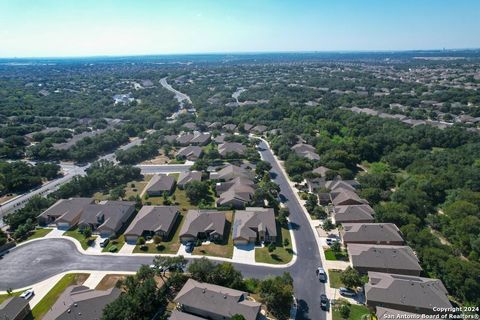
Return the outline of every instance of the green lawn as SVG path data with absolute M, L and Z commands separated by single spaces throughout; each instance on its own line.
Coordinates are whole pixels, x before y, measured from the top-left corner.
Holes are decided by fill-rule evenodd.
M 45 236 L 52 231 L 52 229 L 42 228 L 41 229 L 37 229 L 32 232 L 31 235 L 25 240 L 30 240 L 44 237 Z
M 85 250 L 90 246 L 89 244 L 93 242 L 96 238 L 96 236 L 93 236 L 89 238 L 85 238 L 83 234 L 81 234 L 77 227 L 67 231 L 62 235 L 66 236 L 71 237 L 77 240 L 81 243 L 82 248 Z
M 109 241 L 108 245 L 102 249 L 102 252 L 117 252 L 122 248 L 125 243 L 125 237 L 122 235 L 117 238 Z M 110 249 L 115 246 L 117 249 L 113 251 L 110 251 Z
M 290 233 L 288 229 L 281 227 L 277 224 L 277 230 L 281 228 L 281 237 L 278 238 L 276 244 L 276 248 L 271 254 L 268 250 L 268 247 L 260 248 L 255 248 L 255 261 L 258 262 L 274 264 L 285 264 L 291 261 L 293 256 L 293 253 Z M 284 239 L 288 239 L 289 244 L 288 246 L 284 246 Z
M 337 288 L 344 287 L 344 286 L 340 279 L 340 274 L 343 272 L 340 270 L 328 270 L 328 272 L 330 287 L 335 288 Z
M 350 305 L 350 314 L 347 320 L 363 320 L 363 317 L 370 314 L 370 311 L 367 307 L 363 305 Z M 332 313 L 333 320 L 341 320 L 343 319 L 339 311 L 339 306 L 342 304 L 339 304 L 333 307 L 333 315 Z
M 231 258 L 233 257 L 233 240 L 232 236 L 233 218 L 233 211 L 225 211 L 226 221 L 227 219 L 225 237 L 226 235 L 227 240 L 222 243 L 212 243 L 199 246 L 195 246 L 195 247 L 192 253 L 195 255 L 201 255 L 218 257 Z
M 16 291 L 18 292 L 13 292 L 9 295 L 10 294 L 0 294 L 0 304 L 4 302 L 7 299 L 14 296 L 19 296 L 24 292 L 22 291 Z M 26 291 L 25 289 L 24 291 Z
M 326 260 L 334 260 L 334 261 L 338 260 L 343 261 L 349 261 L 348 254 L 346 251 L 337 252 L 337 253 L 332 250 L 329 247 L 328 249 L 324 249 Z
M 59 297 L 64 291 L 68 286 L 82 283 L 88 278 L 89 274 L 67 274 L 59 280 L 55 285 L 41 300 L 32 310 L 33 317 L 36 319 L 41 319 L 50 309 Z
M 175 230 L 175 232 L 171 239 L 167 239 L 167 241 L 162 241 L 159 245 L 159 249 L 157 249 L 157 245 L 153 243 L 147 243 L 147 250 L 142 250 L 140 245 L 138 245 L 134 248 L 133 253 L 148 253 L 157 254 L 162 253 L 169 254 L 173 254 L 177 253 L 180 246 L 179 235 L 182 224 L 184 220 L 184 214 L 181 212 L 175 223 L 172 230 Z

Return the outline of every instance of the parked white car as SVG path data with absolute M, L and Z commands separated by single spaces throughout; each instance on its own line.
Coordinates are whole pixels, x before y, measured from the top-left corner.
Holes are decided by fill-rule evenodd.
M 27 290 L 23 292 L 20 296 L 20 298 L 22 298 L 28 300 L 33 297 L 34 293 L 35 292 L 31 289 L 29 290 Z

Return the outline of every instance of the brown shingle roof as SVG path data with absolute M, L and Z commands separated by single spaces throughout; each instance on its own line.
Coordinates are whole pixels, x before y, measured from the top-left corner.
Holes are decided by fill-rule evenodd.
M 137 236 L 141 236 L 144 231 L 150 231 L 157 232 L 161 231 L 165 233 L 168 233 L 178 216 L 179 208 L 175 206 L 143 206 L 129 226 L 125 232 L 125 236 L 132 235 Z
M 395 224 L 389 223 L 343 223 L 342 238 L 345 243 L 370 243 L 368 242 L 377 243 L 402 243 L 404 242 L 398 228 Z
M 244 239 L 248 240 L 257 236 L 257 232 L 264 231 L 271 237 L 276 237 L 277 235 L 275 216 L 273 209 L 269 208 L 248 207 L 244 210 L 237 210 L 235 213 L 235 217 L 233 225 L 233 240 L 240 239 Z
M 205 232 L 210 234 L 213 233 L 223 236 L 224 235 L 226 220 L 224 212 L 212 210 L 188 210 L 187 216 L 180 232 L 180 237 L 185 236 L 190 236 L 197 237 L 198 233 L 202 233 Z

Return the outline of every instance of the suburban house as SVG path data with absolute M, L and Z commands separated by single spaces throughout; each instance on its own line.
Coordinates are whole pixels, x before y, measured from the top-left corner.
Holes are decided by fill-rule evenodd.
M 182 127 L 192 131 L 196 129 L 197 127 L 195 123 L 191 122 L 186 122 L 188 123 L 184 123 L 182 126 Z
M 177 158 L 184 158 L 191 161 L 195 161 L 202 155 L 203 151 L 202 147 L 196 146 L 188 146 L 180 149 L 176 155 Z
M 116 234 L 129 219 L 135 211 L 135 202 L 123 201 L 113 201 L 109 200 L 95 203 L 93 198 L 74 198 L 66 200 L 61 200 L 49 208 L 40 215 L 38 217 L 40 223 L 45 224 L 55 223 L 59 229 L 69 229 L 75 226 L 82 228 L 88 227 L 103 237 L 108 237 Z M 69 204 L 73 204 L 71 207 Z
M 440 312 L 432 310 L 434 307 L 445 308 L 451 308 L 452 306 L 448 298 L 446 289 L 440 280 L 413 276 L 373 272 L 368 272 L 369 281 L 365 286 L 366 305 L 373 308 L 382 307 L 414 313 L 427 314 L 437 314 Z
M 254 243 L 258 241 L 272 242 L 276 240 L 277 234 L 277 230 L 275 216 L 274 212 L 272 208 L 249 207 L 244 210 L 236 210 L 233 226 L 233 238 L 234 244 L 241 244 Z
M 179 188 L 183 189 L 187 183 L 194 181 L 201 181 L 202 177 L 202 172 L 198 171 L 189 171 L 185 172 L 181 172 L 178 179 L 177 184 Z
M 221 241 L 224 237 L 226 225 L 226 218 L 224 212 L 213 210 L 188 210 L 185 220 L 181 229 L 179 237 L 182 242 L 194 241 L 198 239 L 203 240 Z
M 264 133 L 267 129 L 267 127 L 263 125 L 258 125 L 254 127 L 250 130 L 255 133 L 260 134 Z
M 292 147 L 292 150 L 299 156 L 312 160 L 319 160 L 320 156 L 316 153 L 316 148 L 311 145 L 302 143 L 298 143 Z
M 77 285 L 67 287 L 47 313 L 42 319 L 45 320 L 64 320 L 87 319 L 100 319 L 104 308 L 108 304 L 112 302 L 119 297 L 121 293 L 121 289 L 114 287 L 108 290 L 97 290 L 91 289 L 85 286 Z
M 157 174 L 152 177 L 148 183 L 145 188 L 145 193 L 151 196 L 162 196 L 165 192 L 169 194 L 173 193 L 174 187 L 176 182 L 174 176 L 170 175 L 161 174 Z
M 175 206 L 143 206 L 124 233 L 125 240 L 130 243 L 136 243 L 137 239 L 142 236 L 144 237 L 157 235 L 162 237 L 162 239 L 169 239 L 170 235 L 179 215 L 179 208 Z
M 228 181 L 233 179 L 237 177 L 245 177 L 251 179 L 253 179 L 254 175 L 252 172 L 244 168 L 230 164 L 229 164 L 220 170 L 216 172 L 212 172 L 210 175 L 210 179 L 213 180 L 219 180 Z
M 238 127 L 234 124 L 226 124 L 222 126 L 222 129 L 226 131 L 233 131 Z
M 253 198 L 255 192 L 254 183 L 251 179 L 243 177 L 238 177 L 226 182 L 217 183 L 216 188 L 216 192 L 218 196 L 217 202 L 217 206 L 224 207 L 243 208 L 251 202 Z
M 194 136 L 190 142 L 190 144 L 198 146 L 202 146 L 206 145 L 210 142 L 211 136 L 211 134 L 209 133 L 202 133 L 196 132 L 195 131 Z
M 195 136 L 191 133 L 183 133 L 176 137 L 176 142 L 177 144 L 185 146 L 190 144 L 190 142 L 194 137 Z
M 260 314 L 261 304 L 249 298 L 248 293 L 212 284 L 204 283 L 189 279 L 174 299 L 179 313 L 188 314 L 200 317 L 200 319 L 209 319 L 216 320 L 231 319 L 232 316 L 238 314 L 243 316 L 245 320 L 257 320 Z M 189 318 L 176 315 L 177 319 L 191 319 Z
M 325 178 L 328 170 L 329 171 L 331 170 L 327 167 L 321 166 L 318 167 L 311 171 L 323 178 Z
M 219 154 L 223 157 L 227 156 L 229 154 L 233 154 L 244 155 L 244 154 L 246 150 L 246 146 L 241 143 L 235 142 L 224 142 L 218 146 L 218 150 Z
M 332 214 L 334 224 L 335 223 L 370 223 L 374 222 L 373 213 L 374 215 L 374 211 L 367 203 L 362 205 L 342 205 L 333 207 Z
M 243 129 L 247 132 L 249 132 L 254 126 L 252 124 L 246 123 L 243 125 Z
M 404 241 L 397 226 L 392 223 L 347 223 L 343 224 L 340 233 L 340 235 L 343 240 L 344 244 L 356 243 L 365 244 L 397 245 L 403 245 Z
M 17 320 L 31 319 L 32 318 L 30 306 L 28 300 L 16 296 L 12 296 L 3 301 L 0 305 L 0 319 Z
M 361 199 L 356 193 L 356 192 L 342 187 L 334 190 L 330 192 L 331 202 L 334 206 L 349 205 L 360 205 L 368 203 L 365 199 Z
M 422 273 L 422 269 L 416 256 L 412 249 L 408 246 L 373 245 L 369 244 L 352 244 L 354 243 L 348 245 L 348 253 L 352 267 L 362 274 L 366 274 L 370 271 L 418 276 Z

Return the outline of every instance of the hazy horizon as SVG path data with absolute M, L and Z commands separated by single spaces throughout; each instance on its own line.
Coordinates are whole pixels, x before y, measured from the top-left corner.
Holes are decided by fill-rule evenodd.
M 357 1 L 351 0 L 329 3 L 308 0 L 299 2 L 266 0 L 260 2 L 251 0 L 221 2 L 210 0 L 197 1 L 187 0 L 153 2 L 146 0 L 102 1 L 86 0 L 81 2 L 72 0 L 19 0 L 0 2 L 0 58 L 124 56 L 240 53 L 394 51 L 457 49 L 480 48 L 480 22 L 477 18 L 480 7 L 480 3 L 466 0 L 440 2 L 431 0 L 421 1 L 410 0 L 385 2 L 379 0 Z

